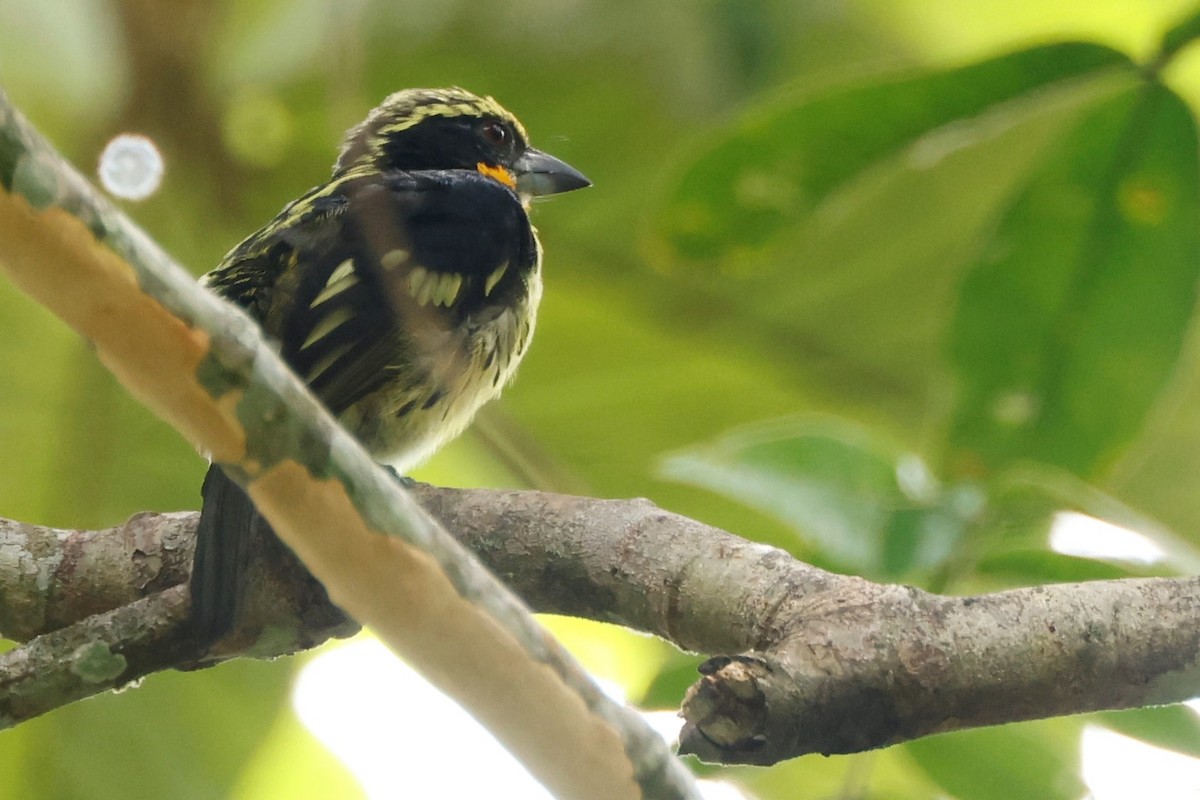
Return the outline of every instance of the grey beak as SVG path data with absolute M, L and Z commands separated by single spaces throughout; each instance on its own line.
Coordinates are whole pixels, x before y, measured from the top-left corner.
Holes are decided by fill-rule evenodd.
M 529 148 L 512 164 L 517 178 L 517 190 L 521 195 L 540 196 L 561 193 L 590 186 L 592 182 L 578 171 L 563 161 L 537 149 Z

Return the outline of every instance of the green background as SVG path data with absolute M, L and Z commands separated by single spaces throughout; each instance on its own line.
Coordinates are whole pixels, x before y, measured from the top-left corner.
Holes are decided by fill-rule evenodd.
M 1182 0 L 967 3 L 945 0 L 432 3 L 313 0 L 0 0 L 0 86 L 68 158 L 91 175 L 104 142 L 124 130 L 152 136 L 167 159 L 163 190 L 126 210 L 198 275 L 290 199 L 326 176 L 342 131 L 394 88 L 454 84 L 494 96 L 521 117 L 535 143 L 588 173 L 595 188 L 537 205 L 548 281 L 536 341 L 514 387 L 416 477 L 452 485 L 534 486 L 601 496 L 641 496 L 840 571 L 960 593 L 1060 580 L 1195 572 L 1200 562 L 1200 388 L 1194 318 L 1200 266 L 1200 174 L 1194 118 L 1200 106 L 1200 63 L 1186 47 L 1191 29 L 1163 35 L 1198 10 Z M 140 688 L 67 708 L 0 735 L 0 797 L 354 797 L 354 780 L 303 731 L 286 701 L 296 659 L 149 677 Z M 204 462 L 172 432 L 129 399 L 73 334 L 3 281 L 0 288 L 0 516 L 63 526 L 104 527 L 141 510 L 196 508 Z M 1200 728 L 1190 710 L 1171 708 L 1044 722 L 938 737 L 864 756 L 802 759 L 770 769 L 718 771 L 762 798 L 1080 797 L 1078 738 L 1085 723 L 1100 723 L 1178 751 L 1200 756 Z M 554 624 L 589 666 L 649 708 L 676 707 L 698 659 L 606 627 Z M 1131 527 L 1155 540 L 1168 555 L 1150 567 L 1052 553 L 1046 535 L 1060 511 L 1076 511 Z

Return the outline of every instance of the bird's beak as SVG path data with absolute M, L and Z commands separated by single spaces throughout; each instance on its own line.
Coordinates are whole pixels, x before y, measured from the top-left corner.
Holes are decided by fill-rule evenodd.
M 592 182 L 578 171 L 563 161 L 548 154 L 530 147 L 513 163 L 513 171 L 516 176 L 516 186 L 518 193 L 528 196 L 540 196 L 561 193 L 590 186 Z

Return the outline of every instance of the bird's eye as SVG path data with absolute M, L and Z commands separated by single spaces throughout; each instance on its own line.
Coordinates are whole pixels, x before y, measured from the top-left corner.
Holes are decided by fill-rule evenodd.
M 484 123 L 481 129 L 481 137 L 490 145 L 498 148 L 503 147 L 509 142 L 509 133 L 506 127 L 501 123 L 493 120 Z

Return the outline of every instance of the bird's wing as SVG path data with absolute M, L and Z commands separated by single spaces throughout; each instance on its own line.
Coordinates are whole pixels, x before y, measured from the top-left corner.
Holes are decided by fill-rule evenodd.
M 327 184 L 316 187 L 284 208 L 272 221 L 240 243 L 224 257 L 219 265 L 201 279 L 206 286 L 244 309 L 266 327 L 269 334 L 277 336 L 278 332 L 267 327 L 267 318 L 276 299 L 292 278 L 287 277 L 297 265 L 301 252 L 314 250 L 322 242 L 336 241 L 347 199 L 336 190 L 336 185 Z
M 334 214 L 315 215 L 311 224 L 320 231 L 297 230 L 286 241 L 292 253 L 277 252 L 271 257 L 305 265 L 303 269 L 284 269 L 276 280 L 277 296 L 265 318 L 267 329 L 283 341 L 283 356 L 336 415 L 388 382 L 409 374 L 416 385 L 424 376 L 411 374 L 414 358 L 457 346 L 456 329 L 520 289 L 527 267 L 537 259 L 531 227 L 517 197 L 504 186 L 472 172 L 451 173 L 401 173 L 350 181 L 342 186 Z

